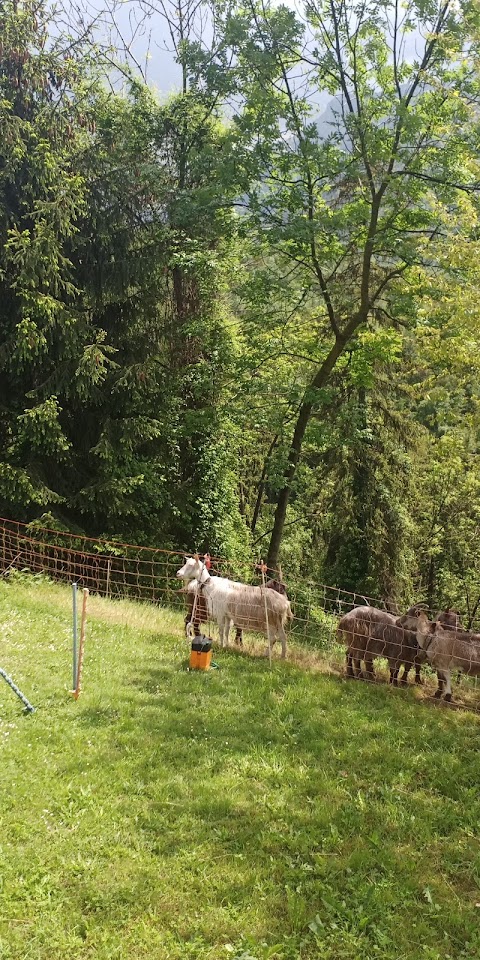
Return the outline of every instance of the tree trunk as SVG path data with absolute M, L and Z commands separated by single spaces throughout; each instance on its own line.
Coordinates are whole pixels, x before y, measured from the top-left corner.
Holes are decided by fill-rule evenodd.
M 465 628 L 468 631 L 470 631 L 473 625 L 474 620 L 478 609 L 480 604 L 480 597 L 478 597 L 474 605 L 472 610 L 469 614 L 467 622 Z
M 303 402 L 300 408 L 289 453 L 288 464 L 285 473 L 284 484 L 279 494 L 267 558 L 267 565 L 270 571 L 277 569 L 280 549 L 289 501 L 293 483 L 300 458 L 304 436 L 315 404 L 313 400 Z M 361 324 L 364 318 L 356 316 L 349 322 L 342 335 L 337 337 L 330 351 L 306 392 L 306 396 L 313 390 L 320 389 L 325 386 L 337 361 L 356 330 Z
M 257 495 L 251 523 L 251 532 L 254 533 L 260 512 L 265 486 L 265 482 L 268 468 L 273 451 L 278 441 L 278 434 L 276 434 L 273 439 L 269 447 L 264 463 L 257 490 Z
M 429 563 L 427 585 L 427 601 L 429 609 L 432 613 L 434 604 L 436 581 L 436 576 L 435 561 L 432 556 Z

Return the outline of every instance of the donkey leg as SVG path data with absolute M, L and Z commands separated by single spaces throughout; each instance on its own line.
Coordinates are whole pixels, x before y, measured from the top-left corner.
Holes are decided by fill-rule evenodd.
M 353 665 L 353 656 L 349 647 L 346 652 L 346 676 L 350 678 L 354 678 L 355 676 Z
M 369 654 L 367 654 L 364 659 L 366 670 L 366 677 L 367 681 L 374 682 L 375 680 L 375 675 L 373 665 L 373 657 Z
M 443 693 L 445 684 L 445 679 L 443 673 L 437 670 L 438 687 L 434 695 L 435 698 L 440 699 Z
M 451 675 L 451 671 L 445 671 L 444 676 L 446 680 L 446 690 L 444 698 L 446 702 L 452 702 Z
M 222 618 L 222 619 L 218 621 L 220 647 L 223 648 L 228 645 L 228 636 L 230 625 L 230 620 L 226 618 Z
M 276 636 L 274 630 L 269 626 L 267 636 L 268 642 L 265 654 L 266 658 L 270 656 L 274 643 L 275 645 Z M 283 650 L 282 655 L 283 657 Z
M 407 685 L 408 681 L 408 675 L 412 665 L 411 663 L 407 664 L 408 663 L 404 663 L 403 666 L 403 673 L 402 677 L 398 681 L 400 685 Z
M 396 663 L 393 667 L 390 664 L 389 668 L 390 674 L 389 679 L 389 683 L 393 686 L 398 686 L 398 679 L 399 667 Z
M 285 631 L 282 625 L 281 625 L 278 632 L 278 637 L 281 642 L 282 649 L 281 658 L 284 659 L 286 658 L 287 646 L 287 639 Z
M 357 647 L 352 648 L 353 660 L 353 664 L 354 674 L 356 678 L 361 680 L 365 679 L 363 672 L 362 665 L 362 661 L 364 656 L 364 652 Z

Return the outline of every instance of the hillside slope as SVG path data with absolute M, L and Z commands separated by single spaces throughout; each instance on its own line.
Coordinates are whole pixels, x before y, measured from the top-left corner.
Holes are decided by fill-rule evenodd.
M 416 702 L 414 692 L 351 683 L 276 660 L 271 673 L 265 659 L 216 651 L 219 669 L 206 674 L 186 672 L 181 615 L 133 603 L 90 599 L 83 690 L 78 703 L 70 697 L 70 590 L 32 578 L 0 582 L 0 665 L 9 671 L 38 709 L 29 717 L 3 681 L 0 688 L 1 788 L 1 870 L 0 955 L 7 960 L 59 960 L 67 955 L 79 960 L 170 960 L 226 958 L 296 960 L 375 958 L 472 958 L 480 953 L 479 717 Z

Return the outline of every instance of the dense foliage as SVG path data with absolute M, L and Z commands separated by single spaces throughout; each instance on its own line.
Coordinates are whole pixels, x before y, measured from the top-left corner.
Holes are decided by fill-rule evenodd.
M 112 84 L 112 50 L 106 55 L 88 29 L 75 37 L 41 3 L 2 0 L 0 15 L 0 511 L 27 521 L 46 513 L 67 528 L 166 546 L 215 550 L 232 557 L 264 555 L 290 572 L 393 601 L 422 596 L 431 604 L 456 603 L 472 618 L 480 600 L 477 541 L 480 525 L 478 346 L 479 214 L 479 8 L 474 2 L 370 0 L 361 5 L 313 0 L 297 11 L 275 3 L 159 4 L 168 25 L 181 77 L 179 92 L 159 100 L 127 62 Z

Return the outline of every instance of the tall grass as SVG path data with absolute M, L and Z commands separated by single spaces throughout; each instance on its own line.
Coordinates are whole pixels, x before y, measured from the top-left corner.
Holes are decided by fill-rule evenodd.
M 1 960 L 147 960 L 241 960 L 354 960 L 415 958 L 472 960 L 480 955 L 479 720 L 475 715 L 418 702 L 418 693 L 345 682 L 342 676 L 321 674 L 313 651 L 294 646 L 290 662 L 275 660 L 271 673 L 255 642 L 249 653 L 215 651 L 219 668 L 206 674 L 187 672 L 181 615 L 145 605 L 90 597 L 82 695 L 76 703 L 71 697 L 71 601 L 69 589 L 29 578 L 0 583 L 0 662 L 38 709 L 29 716 L 1 680 L 0 951 Z

